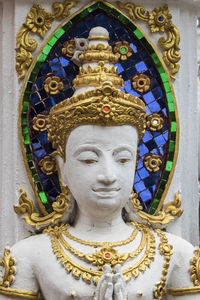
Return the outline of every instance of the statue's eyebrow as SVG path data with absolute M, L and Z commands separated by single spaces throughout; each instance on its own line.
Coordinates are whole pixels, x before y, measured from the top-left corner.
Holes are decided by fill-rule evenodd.
M 127 145 L 121 145 L 123 146 L 119 146 L 114 149 L 113 154 L 114 155 L 118 154 L 120 152 L 127 151 L 128 152 L 133 156 L 135 154 L 135 150 L 133 150 L 131 146 Z
M 85 152 L 88 151 L 94 152 L 94 153 L 98 155 L 100 151 L 99 148 L 93 145 L 87 144 L 83 145 L 82 145 L 77 148 L 73 155 L 74 156 L 76 156 L 85 151 Z

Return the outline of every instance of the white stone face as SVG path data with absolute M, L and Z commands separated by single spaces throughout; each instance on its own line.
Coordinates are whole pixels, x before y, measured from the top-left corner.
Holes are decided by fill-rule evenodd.
M 136 160 L 137 144 L 137 132 L 136 128 L 127 125 L 123 126 L 104 127 L 92 125 L 78 127 L 72 131 L 68 139 L 66 147 L 66 162 L 64 163 L 59 160 L 63 184 L 68 186 L 73 196 L 76 200 L 80 211 L 87 215 L 95 217 L 100 217 L 119 212 L 128 200 L 131 193 L 134 179 L 134 173 Z

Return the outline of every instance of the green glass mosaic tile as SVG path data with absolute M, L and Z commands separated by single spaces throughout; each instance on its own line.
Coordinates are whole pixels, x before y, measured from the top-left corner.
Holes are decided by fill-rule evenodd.
M 145 38 L 143 37 L 141 40 L 142 44 L 143 44 L 150 54 L 150 55 L 154 53 L 155 52 L 151 45 L 147 42 Z
M 40 192 L 39 195 L 42 202 L 43 203 L 45 204 L 48 203 L 47 198 L 44 192 Z
M 41 185 L 38 181 L 38 183 L 36 183 L 37 188 L 39 192 L 42 192 L 43 190 Z
M 29 133 L 28 132 L 28 127 L 23 127 L 22 130 L 23 134 Z
M 157 57 L 156 53 L 153 53 L 151 56 L 155 64 L 158 64 L 160 62 L 158 56 Z
M 171 122 L 171 132 L 176 132 L 177 126 L 176 122 Z
M 24 138 L 24 143 L 25 145 L 30 144 L 30 142 L 29 135 L 27 133 Z
M 33 72 L 30 74 L 29 81 L 33 83 L 37 75 L 37 74 Z
M 27 154 L 31 154 L 31 150 L 29 145 L 25 145 L 26 152 Z
M 68 31 L 71 27 L 72 26 L 72 22 L 71 21 L 67 23 L 63 26 L 63 29 L 64 31 Z
M 33 176 L 37 174 L 37 170 L 34 168 L 32 168 L 31 171 Z
M 141 39 L 143 36 L 141 32 L 137 29 L 134 31 L 135 36 L 139 39 Z
M 174 152 L 175 151 L 175 147 L 176 145 L 174 141 L 170 141 L 169 146 L 169 150 L 170 152 Z
M 39 178 L 38 174 L 37 176 L 36 174 L 34 177 L 34 180 L 36 183 L 40 181 Z
M 58 38 L 59 39 L 65 32 L 61 27 L 55 34 L 54 36 Z
M 165 171 L 163 175 L 163 179 L 167 180 L 170 174 L 170 172 L 166 171 Z
M 33 166 L 33 162 L 31 161 L 28 162 L 29 168 L 32 168 Z
M 168 82 L 168 79 L 166 74 L 164 73 L 160 74 L 161 77 L 163 82 L 164 83 Z M 168 92 L 170 92 L 169 90 Z
M 52 47 L 57 41 L 57 37 L 55 36 L 54 36 L 49 40 L 48 44 Z
M 171 171 L 173 163 L 171 162 L 173 161 L 167 161 L 167 162 L 165 170 L 167 171 Z
M 85 10 L 80 13 L 80 17 L 83 18 L 87 16 L 88 14 L 88 10 L 87 9 Z
M 28 102 L 30 97 L 30 91 L 25 91 L 23 99 L 23 102 L 26 102 L 24 101 Z
M 173 103 L 169 103 L 168 105 L 169 109 L 170 112 L 174 112 L 175 111 L 174 104 Z
M 162 196 L 163 192 L 163 190 L 161 188 L 157 191 L 156 196 L 159 200 Z
M 169 103 L 173 103 L 173 97 L 171 92 L 168 92 L 167 95 L 167 99 Z
M 164 190 L 167 182 L 166 180 L 161 180 L 160 187 L 163 191 Z
M 172 141 L 176 141 L 176 132 L 171 132 L 171 139 Z
M 46 60 L 46 55 L 43 53 L 42 53 L 39 58 L 38 60 L 41 64 L 42 63 Z
M 39 71 L 41 67 L 42 62 L 41 61 L 37 61 L 33 70 L 34 73 L 38 74 Z
M 23 112 L 27 112 L 29 104 L 30 103 L 24 102 L 22 106 L 22 110 Z
M 33 160 L 33 156 L 30 154 L 28 154 L 27 157 L 28 161 L 32 161 Z
M 22 115 L 21 121 L 22 125 L 27 125 L 27 120 L 26 115 Z
M 164 86 L 166 93 L 171 91 L 171 89 L 168 82 L 167 82 L 163 84 L 165 85 Z
M 171 161 L 173 161 L 174 156 L 174 152 L 169 152 L 168 160 L 169 159 Z
M 42 52 L 43 53 L 47 55 L 48 55 L 52 47 L 53 46 L 51 46 L 47 44 L 44 48 Z
M 170 112 L 169 115 L 171 121 L 176 121 L 176 119 L 175 112 Z
M 102 2 L 100 2 L 99 5 L 99 7 L 106 11 L 107 12 L 113 13 L 112 12 L 112 8 L 108 6 Z

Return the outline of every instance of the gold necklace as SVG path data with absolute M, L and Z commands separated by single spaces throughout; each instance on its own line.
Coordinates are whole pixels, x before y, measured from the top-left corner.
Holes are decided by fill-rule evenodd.
M 115 247 L 127 244 L 133 241 L 135 238 L 138 232 L 139 224 L 137 224 L 133 222 L 129 223 L 133 226 L 137 226 L 136 227 L 133 231 L 131 235 L 128 239 L 116 242 L 97 242 L 85 241 L 76 237 L 72 236 L 67 230 L 68 225 L 67 223 L 66 228 L 63 232 L 65 236 L 72 240 L 84 245 L 95 247 L 103 247 L 105 245 L 109 245 L 109 247 Z
M 64 225 L 59 226 L 61 227 L 55 226 L 54 228 L 50 227 L 43 232 L 46 233 L 50 236 L 53 252 L 67 272 L 72 272 L 72 275 L 76 278 L 81 278 L 88 283 L 92 282 L 97 283 L 104 272 L 98 271 L 86 268 L 76 263 L 69 257 L 67 255 L 64 251 L 60 242 L 59 241 L 60 232 L 67 227 Z M 155 238 L 153 233 L 147 226 L 140 225 L 140 229 L 142 230 L 144 235 L 145 235 L 147 240 L 145 252 L 141 259 L 136 263 L 132 266 L 127 269 L 123 270 L 122 273 L 127 282 L 132 276 L 136 278 L 140 272 L 144 272 L 146 270 L 146 266 L 150 266 L 152 260 L 154 260 L 155 252 Z
M 58 239 L 64 248 L 79 258 L 93 265 L 98 267 L 98 269 L 102 271 L 105 264 L 109 264 L 112 268 L 117 264 L 119 264 L 123 265 L 123 263 L 129 259 L 132 259 L 141 253 L 147 241 L 147 237 L 142 230 L 142 238 L 140 244 L 137 249 L 129 253 L 120 254 L 114 249 L 110 247 L 110 243 L 104 243 L 104 245 L 102 249 L 96 251 L 95 253 L 91 254 L 85 254 L 79 251 L 78 251 L 68 244 L 66 240 L 63 238 L 62 233 L 60 235 Z

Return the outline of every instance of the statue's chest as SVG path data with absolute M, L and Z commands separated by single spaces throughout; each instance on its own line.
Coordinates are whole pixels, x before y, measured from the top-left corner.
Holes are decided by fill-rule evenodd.
M 51 300 L 55 300 L 56 298 L 60 300 L 67 300 L 74 299 L 79 300 L 83 299 L 87 300 L 91 300 L 93 299 L 96 288 L 95 284 L 91 283 L 90 284 L 85 282 L 82 277 L 83 273 L 80 275 L 79 279 L 71 273 L 76 269 L 72 269 L 70 273 L 67 271 L 52 252 L 48 252 L 46 256 L 40 263 L 38 266 L 37 276 L 40 283 L 40 287 L 43 295 L 45 299 Z M 126 288 L 128 295 L 128 299 L 136 300 L 140 298 L 146 300 L 153 300 L 153 293 L 155 286 L 161 279 L 163 262 L 164 262 L 163 257 L 157 254 L 154 259 L 155 260 L 151 262 L 150 267 L 146 266 L 144 272 L 139 272 L 137 278 L 131 276 L 130 280 L 126 282 Z

